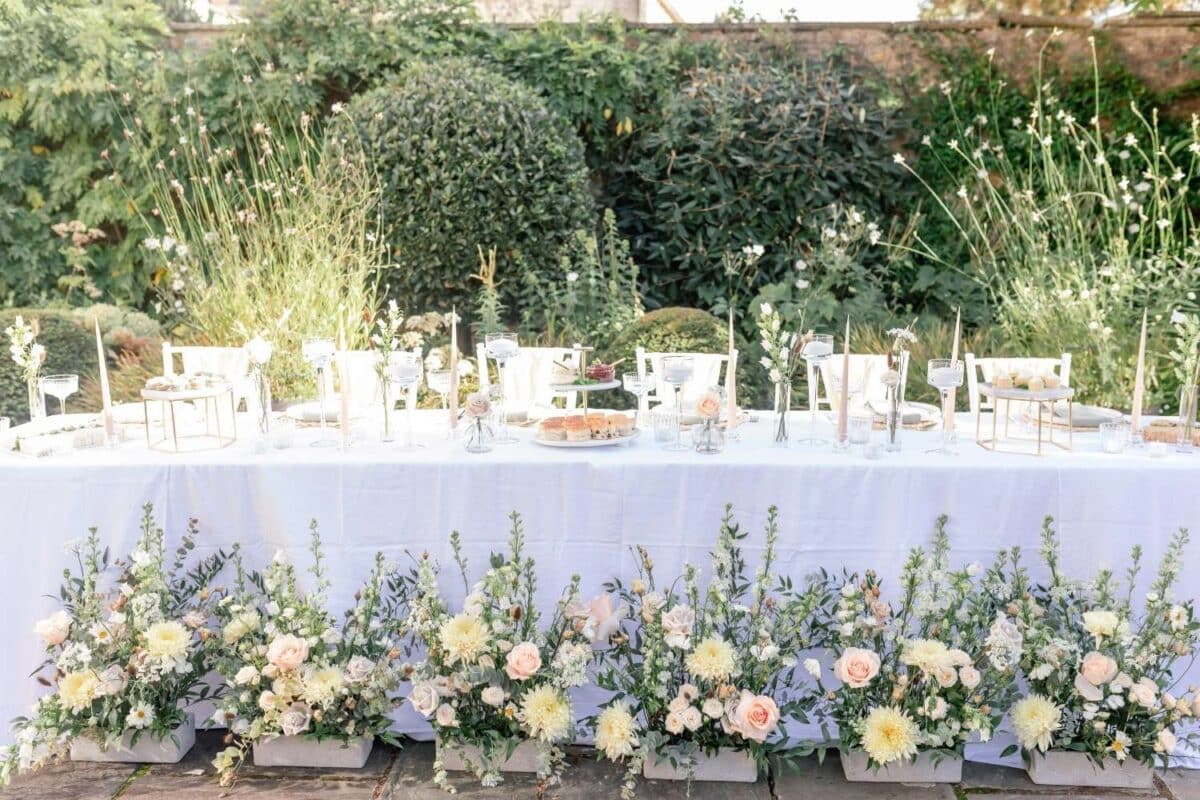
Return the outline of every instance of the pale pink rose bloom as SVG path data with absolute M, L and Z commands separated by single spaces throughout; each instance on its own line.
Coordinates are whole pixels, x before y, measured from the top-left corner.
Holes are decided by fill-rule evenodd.
M 981 680 L 981 674 L 977 669 L 971 666 L 964 666 L 959 669 L 959 679 L 964 687 L 970 690 L 978 686 Z
M 458 727 L 458 722 L 456 712 L 454 708 L 448 704 L 444 703 L 437 708 L 436 715 L 437 724 L 442 727 Z
M 71 619 L 66 612 L 60 610 L 51 616 L 36 623 L 34 630 L 36 634 L 40 636 L 47 647 L 57 646 L 63 643 L 68 636 L 72 624 Z
M 881 662 L 879 656 L 871 650 L 850 647 L 846 649 L 834 663 L 833 670 L 836 677 L 844 684 L 852 688 L 861 688 L 867 686 L 875 678 L 879 671 Z
M 542 662 L 538 647 L 532 643 L 524 642 L 515 646 L 506 656 L 506 673 L 511 680 L 526 680 L 532 677 L 540 669 Z
M 700 397 L 696 404 L 696 414 L 703 419 L 710 420 L 714 420 L 719 417 L 721 409 L 721 404 L 719 399 L 715 393 L 711 392 L 707 392 Z
M 685 727 L 690 731 L 695 731 L 701 726 L 703 719 L 699 710 L 692 706 L 688 706 L 680 715 L 681 719 Z
M 740 699 L 730 715 L 731 727 L 744 738 L 761 743 L 776 729 L 780 716 L 778 707 L 773 699 L 764 695 L 756 695 L 743 689 Z
M 680 734 L 684 729 L 684 725 L 682 717 L 679 713 L 671 712 L 667 716 L 665 722 L 665 728 L 669 734 Z
M 1085 680 L 1094 686 L 1099 687 L 1114 680 L 1118 673 L 1118 666 L 1115 660 L 1110 657 L 1095 651 L 1091 651 L 1086 654 L 1081 662 L 1080 673 Z
M 413 708 L 425 718 L 429 718 L 435 711 L 440 703 L 441 695 L 436 685 L 429 681 L 414 684 L 411 690 L 408 699 Z
M 289 671 L 297 669 L 307 658 L 309 652 L 308 643 L 304 639 L 288 634 L 276 637 L 270 644 L 267 653 L 267 660 L 280 670 Z
M 958 674 L 953 666 L 938 666 L 934 668 L 933 675 L 941 688 L 948 688 L 954 686 L 958 679 Z
M 505 693 L 502 688 L 495 686 L 490 686 L 482 690 L 481 697 L 482 701 L 486 704 L 493 707 L 498 707 L 503 704 L 505 697 Z
M 302 703 L 294 703 L 280 716 L 281 731 L 288 736 L 295 736 L 304 732 L 308 729 L 311 719 L 310 709 Z
M 1157 701 L 1158 688 L 1156 683 L 1151 679 L 1147 677 L 1143 677 L 1129 688 L 1129 697 L 1144 707 L 1153 708 Z

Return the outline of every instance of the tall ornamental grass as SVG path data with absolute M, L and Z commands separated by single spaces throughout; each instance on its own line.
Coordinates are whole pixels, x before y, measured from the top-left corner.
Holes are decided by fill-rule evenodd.
M 947 263 L 928 244 L 917 242 L 923 254 L 945 268 L 962 272 L 984 287 L 1004 341 L 1020 355 L 1055 356 L 1066 350 L 1074 353 L 1073 380 L 1083 399 L 1128 408 L 1142 311 L 1148 308 L 1152 325 L 1148 374 L 1152 386 L 1164 379 L 1154 396 L 1162 403 L 1174 392 L 1167 357 L 1172 315 L 1193 305 L 1200 280 L 1196 222 L 1192 215 L 1200 149 L 1200 123 L 1194 117 L 1190 139 L 1165 142 L 1159 135 L 1157 115 L 1133 108 L 1138 127 L 1114 132 L 1100 115 L 1100 87 L 1093 42 L 1096 114 L 1081 120 L 1062 107 L 1042 73 L 1026 114 L 1009 120 L 981 115 L 967 120 L 955 113 L 956 130 L 925 135 L 921 161 L 944 175 L 926 178 L 898 152 L 894 160 L 920 180 L 963 239 L 970 254 L 970 264 Z M 931 188 L 946 176 L 960 176 L 958 191 L 943 196 Z M 1004 82 L 994 80 L 990 98 L 994 109 Z M 947 85 L 947 103 L 957 103 Z
M 377 273 L 387 259 L 371 213 L 377 190 L 371 170 L 354 143 L 338 142 L 336 147 L 313 133 L 313 120 L 306 114 L 280 130 L 245 117 L 219 140 L 208 132 L 204 118 L 189 104 L 187 91 L 171 108 L 172 141 L 163 146 L 140 135 L 135 123 L 125 135 L 142 168 L 138 179 L 149 183 L 152 206 L 140 209 L 156 235 L 144 239 L 143 246 L 157 256 L 160 264 L 153 278 L 160 293 L 159 311 L 173 323 L 175 339 L 198 344 L 239 345 L 258 333 L 273 340 L 275 347 L 269 369 L 277 397 L 294 398 L 313 392 L 313 375 L 300 356 L 303 337 L 318 335 L 336 337 L 339 318 L 345 321 L 349 348 L 365 348 L 368 343 L 364 319 L 376 305 Z

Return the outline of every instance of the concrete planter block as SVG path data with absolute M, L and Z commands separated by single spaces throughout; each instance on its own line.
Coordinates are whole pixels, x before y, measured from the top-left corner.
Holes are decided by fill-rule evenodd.
M 106 749 L 103 742 L 86 736 L 81 736 L 72 741 L 70 748 L 71 761 L 86 762 L 176 764 L 190 751 L 195 742 L 195 726 L 193 714 L 187 713 L 183 722 L 172 730 L 170 735 L 158 740 L 146 730 L 138 738 L 136 745 L 132 744 L 133 731 L 126 731 L 120 740 Z
M 758 775 L 757 766 L 752 756 L 745 750 L 724 749 L 711 756 L 701 753 L 696 754 L 697 761 L 691 778 L 697 781 L 752 783 L 757 781 Z M 643 763 L 643 776 L 648 779 L 657 780 L 686 781 L 689 777 L 686 764 L 682 763 L 673 767 L 669 758 L 655 764 L 656 759 L 652 756 Z
M 374 742 L 374 736 L 364 736 L 345 741 L 334 739 L 319 741 L 301 736 L 279 736 L 272 739 L 256 742 L 253 746 L 254 765 L 261 767 L 292 767 L 358 769 L 365 765 L 372 750 Z
M 468 763 L 478 768 L 482 762 L 482 752 L 478 747 L 454 744 L 445 746 L 438 742 L 436 746 L 438 756 L 444 769 L 448 771 L 469 771 Z M 537 773 L 538 751 L 537 743 L 533 741 L 522 741 L 515 749 L 510 757 L 499 765 L 499 771 L 506 773 Z
M 935 762 L 932 753 L 920 752 L 914 759 L 898 763 L 892 763 L 873 770 L 869 765 L 868 755 L 862 750 L 840 751 L 840 760 L 846 780 L 854 782 L 907 783 L 961 783 L 963 760 L 961 756 L 942 756 Z
M 1026 770 L 1031 782 L 1041 785 L 1142 789 L 1148 790 L 1153 787 L 1153 769 L 1131 759 L 1122 763 L 1113 758 L 1104 758 L 1103 769 L 1082 752 L 1050 750 L 1044 753 L 1032 753 Z

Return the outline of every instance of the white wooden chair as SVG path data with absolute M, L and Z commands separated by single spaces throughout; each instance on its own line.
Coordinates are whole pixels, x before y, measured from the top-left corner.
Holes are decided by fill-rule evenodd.
M 163 375 L 170 377 L 179 374 L 176 369 L 176 358 L 181 362 L 183 375 L 205 372 L 224 376 L 233 386 L 235 408 L 245 399 L 250 391 L 249 370 L 249 360 L 245 349 L 240 347 L 190 346 L 175 346 L 164 340 L 162 347 Z
M 557 394 L 550 388 L 553 362 L 558 362 L 569 365 L 576 365 L 577 352 L 569 347 L 529 347 L 521 346 L 516 356 L 509 360 L 505 371 L 503 388 L 507 413 L 509 421 L 519 421 L 555 410 L 554 399 L 565 396 L 567 411 L 575 410 L 577 401 L 577 393 Z M 496 363 L 488 357 L 485 343 L 479 342 L 476 349 L 480 391 L 487 392 L 492 384 L 488 362 Z
M 1059 358 L 1042 357 L 1038 358 L 978 358 L 972 353 L 967 352 L 964 357 L 970 410 L 972 414 L 977 413 L 981 407 L 981 397 L 979 393 L 980 373 L 984 382 L 991 382 L 995 376 L 1001 372 L 1044 376 L 1053 372 L 1057 373 L 1063 386 L 1070 386 L 1071 353 L 1063 352 Z M 991 401 L 982 397 L 982 408 L 991 409 Z
M 655 379 L 652 388 L 643 394 L 639 401 L 640 411 L 643 415 L 650 410 L 652 404 L 674 405 L 674 388 L 664 380 L 664 360 L 670 356 L 690 356 L 693 360 L 693 377 L 683 386 L 680 399 L 686 410 L 701 394 L 711 388 L 724 386 L 724 373 L 729 363 L 729 353 L 676 353 L 648 352 L 639 346 L 635 352 L 636 368 L 641 380 L 645 382 L 647 374 L 652 374 Z
M 886 388 L 881 380 L 887 368 L 887 356 L 876 354 L 849 354 L 849 382 L 851 389 L 851 399 L 858 403 L 869 405 L 872 409 L 879 410 L 886 408 Z M 843 356 L 838 352 L 819 365 L 820 381 L 817 394 L 817 409 L 824 405 L 831 409 L 835 408 L 843 365 Z M 815 378 L 810 369 L 809 380 Z

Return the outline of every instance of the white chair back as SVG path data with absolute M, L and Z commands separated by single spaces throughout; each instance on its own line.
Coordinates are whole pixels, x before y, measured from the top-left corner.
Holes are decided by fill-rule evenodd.
M 380 378 L 377 369 L 381 354 L 376 350 L 359 350 L 355 351 L 339 351 L 334 358 L 335 369 L 327 373 L 327 391 L 331 397 L 334 393 L 333 372 L 341 369 L 341 355 L 345 354 L 347 371 L 351 382 L 351 407 L 356 413 L 361 412 L 373 413 L 381 407 L 382 399 Z M 407 390 L 405 402 L 413 404 L 415 409 L 420 385 L 419 381 Z M 422 356 L 422 347 L 415 347 L 411 351 L 419 360 Z M 401 400 L 397 395 L 392 401 Z
M 249 392 L 249 360 L 245 349 L 240 347 L 190 346 L 175 346 L 164 340 L 162 347 L 163 373 L 167 377 L 179 374 L 176 370 L 176 357 L 180 361 L 183 375 L 205 372 L 221 375 L 230 381 L 233 386 L 235 407 L 245 399 Z
M 516 356 L 509 360 L 503 377 L 504 383 L 503 387 L 506 409 L 510 419 L 520 419 L 522 412 L 527 418 L 555 410 L 554 399 L 565 396 L 567 410 L 575 410 L 577 401 L 577 393 L 557 394 L 551 390 L 552 364 L 558 362 L 573 366 L 577 364 L 577 352 L 568 347 L 521 347 Z M 489 359 L 485 343 L 479 342 L 476 353 L 481 391 L 487 392 L 492 384 L 489 368 Z
M 674 404 L 674 388 L 664 380 L 664 360 L 670 356 L 690 356 L 693 360 L 693 377 L 682 387 L 681 401 L 685 410 L 705 391 L 715 386 L 724 387 L 724 371 L 729 365 L 729 353 L 680 353 L 648 352 L 639 346 L 635 352 L 636 367 L 640 378 L 644 381 L 647 374 L 653 374 L 655 381 L 651 389 L 642 396 L 640 403 L 642 413 L 647 412 L 653 404 Z
M 849 379 L 851 399 L 857 403 L 868 404 L 874 409 L 879 410 L 886 408 L 886 389 L 882 381 L 883 374 L 887 369 L 887 356 L 874 354 L 849 354 Z M 820 381 L 817 396 L 817 408 L 823 404 L 832 409 L 836 405 L 843 364 L 842 354 L 835 354 L 819 365 Z
M 979 393 L 980 373 L 984 382 L 991 382 L 998 373 L 1044 376 L 1053 372 L 1057 373 L 1063 386 L 1070 386 L 1071 354 L 1064 352 L 1059 358 L 1041 357 L 1019 358 L 978 358 L 972 353 L 967 352 L 964 357 L 970 409 L 973 414 L 978 412 L 981 407 L 991 408 L 990 398 L 981 398 Z

